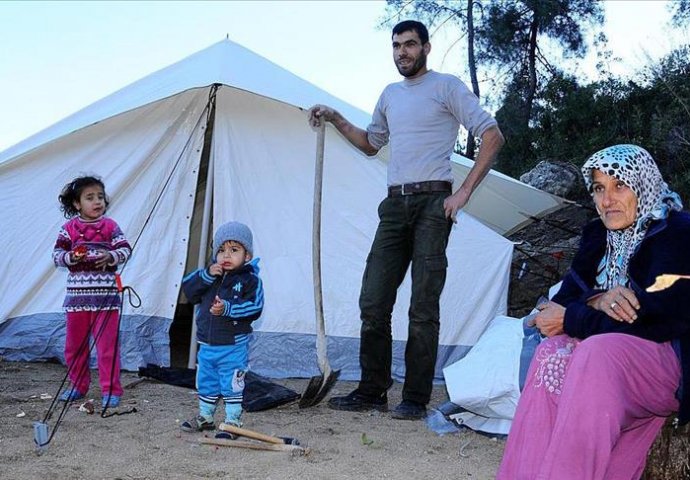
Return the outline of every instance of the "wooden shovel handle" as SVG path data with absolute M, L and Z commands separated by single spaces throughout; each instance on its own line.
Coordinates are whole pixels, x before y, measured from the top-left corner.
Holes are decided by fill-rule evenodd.
M 261 441 L 273 444 L 285 444 L 283 439 L 264 434 L 250 430 L 234 426 L 229 424 L 221 423 L 218 428 L 220 430 L 236 434 L 236 435 Z
M 316 341 L 317 355 L 320 370 L 325 377 L 330 374 L 331 369 L 327 357 L 327 349 L 323 303 L 321 265 L 321 212 L 324 156 L 325 136 L 325 121 L 321 120 L 317 133 L 314 192 L 313 209 L 312 250 L 314 290 L 317 342 Z

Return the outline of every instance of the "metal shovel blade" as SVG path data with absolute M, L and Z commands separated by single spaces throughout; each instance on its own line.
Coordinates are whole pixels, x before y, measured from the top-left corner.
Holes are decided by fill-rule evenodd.
M 42 453 L 47 449 L 49 441 L 48 429 L 48 425 L 43 422 L 33 422 L 34 441 L 36 445 L 36 453 L 40 455 Z
M 340 370 L 331 371 L 325 378 L 323 374 L 311 378 L 309 383 L 299 402 L 299 408 L 307 408 L 318 404 L 325 398 L 332 388 L 335 383 L 338 379 L 340 374 Z

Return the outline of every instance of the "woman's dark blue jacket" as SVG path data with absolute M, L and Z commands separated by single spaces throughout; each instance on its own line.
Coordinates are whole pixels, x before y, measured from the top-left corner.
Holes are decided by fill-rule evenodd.
M 668 289 L 649 294 L 645 289 L 654 283 L 657 275 L 668 274 L 690 275 L 690 215 L 684 212 L 672 212 L 667 219 L 653 222 L 631 258 L 628 266 L 629 285 L 639 301 L 638 318 L 632 323 L 616 321 L 603 312 L 587 306 L 587 300 L 603 291 L 594 289 L 597 268 L 606 250 L 606 229 L 601 220 L 596 220 L 585 226 L 580 246 L 558 292 L 552 300 L 565 307 L 564 332 L 573 337 L 583 339 L 596 334 L 616 332 L 628 334 L 660 343 L 671 341 L 680 360 L 682 371 L 680 387 L 678 393 L 680 404 L 678 419 L 680 424 L 690 421 L 690 280 L 679 280 Z

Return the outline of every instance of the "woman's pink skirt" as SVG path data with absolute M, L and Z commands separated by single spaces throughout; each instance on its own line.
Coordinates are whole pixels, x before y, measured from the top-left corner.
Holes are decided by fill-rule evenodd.
M 556 480 L 637 479 L 642 475 L 648 451 L 667 417 L 677 410 L 679 405 L 675 395 L 680 379 L 680 364 L 670 342 L 660 344 L 625 334 L 611 333 L 592 336 L 582 342 L 563 334 L 547 339 L 540 344 L 531 363 L 497 476 L 501 480 Z

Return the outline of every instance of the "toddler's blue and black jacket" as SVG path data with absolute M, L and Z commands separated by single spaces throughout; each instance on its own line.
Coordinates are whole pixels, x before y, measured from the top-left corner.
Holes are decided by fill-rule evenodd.
M 207 269 L 199 269 L 189 274 L 183 279 L 182 288 L 189 301 L 194 304 L 199 304 L 197 318 L 197 340 L 202 343 L 213 345 L 235 345 L 235 335 L 248 333 L 252 331 L 251 322 L 259 318 L 263 310 L 264 296 L 262 282 L 259 276 L 258 257 L 235 271 L 228 272 L 221 277 L 212 276 Z M 210 314 L 210 309 L 216 295 L 222 299 L 225 307 L 222 315 L 217 316 Z

